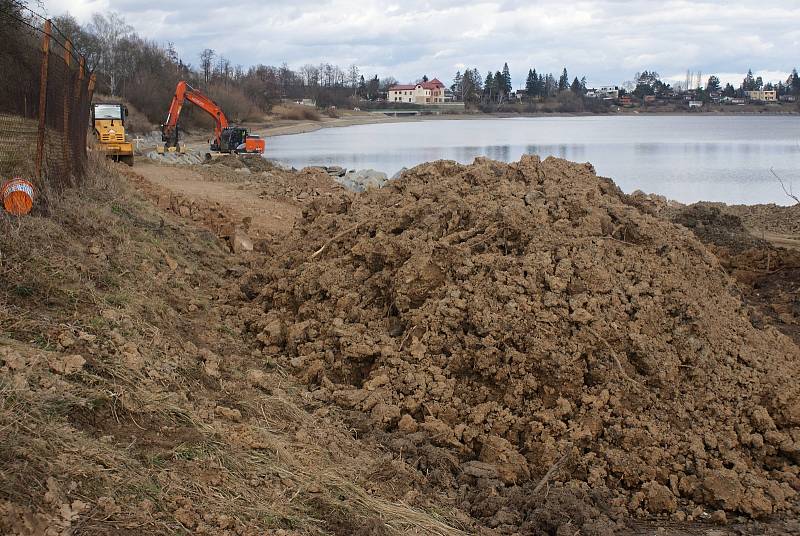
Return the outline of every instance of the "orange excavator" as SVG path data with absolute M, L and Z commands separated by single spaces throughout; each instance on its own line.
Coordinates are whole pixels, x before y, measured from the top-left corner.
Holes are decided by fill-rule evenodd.
M 223 153 L 232 153 L 263 154 L 266 142 L 257 135 L 250 134 L 245 127 L 230 126 L 228 120 L 220 107 L 211 99 L 184 81 L 180 81 L 177 85 L 175 94 L 170 105 L 166 121 L 161 125 L 162 141 L 165 142 L 164 149 L 171 152 L 175 151 L 178 146 L 178 121 L 184 102 L 188 101 L 194 104 L 213 117 L 215 122 L 214 135 L 210 145 L 211 151 Z

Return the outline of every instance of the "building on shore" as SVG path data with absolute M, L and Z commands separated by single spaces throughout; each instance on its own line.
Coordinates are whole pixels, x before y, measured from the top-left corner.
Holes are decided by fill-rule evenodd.
M 777 90 L 759 90 L 757 91 L 746 91 L 746 97 L 752 101 L 763 102 L 777 102 Z
M 440 104 L 445 102 L 445 87 L 442 82 L 435 78 L 429 81 L 411 85 L 395 85 L 389 88 L 388 93 L 388 102 L 407 103 L 425 105 Z
M 620 88 L 617 86 L 601 86 L 599 89 L 595 88 L 591 89 L 586 93 L 586 97 L 590 98 L 607 99 L 617 99 L 619 96 Z

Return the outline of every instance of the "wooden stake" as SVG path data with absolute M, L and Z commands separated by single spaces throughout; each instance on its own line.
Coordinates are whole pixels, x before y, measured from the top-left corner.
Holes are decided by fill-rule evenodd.
M 44 151 L 46 128 L 47 81 L 48 75 L 49 55 L 51 32 L 51 22 L 49 19 L 44 22 L 44 31 L 42 39 L 42 56 L 40 80 L 39 109 L 39 119 L 37 143 L 37 151 L 35 165 L 35 172 L 37 179 L 42 179 L 42 167 L 44 155 Z
M 72 173 L 73 169 L 71 160 L 70 141 L 70 133 L 69 124 L 71 103 L 69 97 L 70 93 L 70 89 L 66 84 L 63 91 L 63 138 L 62 143 L 65 163 L 68 173 L 68 177 L 71 184 L 72 180 Z M 67 68 L 67 73 L 71 73 L 72 43 L 67 38 L 64 48 L 64 61 Z

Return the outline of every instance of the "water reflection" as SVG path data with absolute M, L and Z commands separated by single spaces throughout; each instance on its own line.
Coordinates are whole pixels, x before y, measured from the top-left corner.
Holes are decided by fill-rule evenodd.
M 502 161 L 516 161 L 524 154 L 536 154 L 542 157 L 555 156 L 581 162 L 591 162 L 601 175 L 612 177 L 624 191 L 639 189 L 686 202 L 710 200 L 738 203 L 776 202 L 786 204 L 787 199 L 769 170 L 773 167 L 786 181 L 800 188 L 800 145 L 797 141 L 800 124 L 798 117 L 762 117 L 664 116 L 660 117 L 568 117 L 489 120 L 448 120 L 371 125 L 321 130 L 306 134 L 273 138 L 268 141 L 267 156 L 299 168 L 306 165 L 339 165 L 349 168 L 374 168 L 392 174 L 403 167 L 410 167 L 426 161 L 445 159 L 469 163 L 479 155 Z

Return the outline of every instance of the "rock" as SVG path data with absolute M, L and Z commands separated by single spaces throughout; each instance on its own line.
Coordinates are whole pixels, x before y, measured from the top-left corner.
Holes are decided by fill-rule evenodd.
M 395 420 L 400 418 L 401 411 L 399 407 L 395 405 L 379 402 L 372 408 L 371 415 L 375 422 L 382 424 L 388 424 Z
M 404 414 L 400 419 L 397 426 L 399 431 L 406 433 L 415 433 L 418 429 L 418 425 L 414 418 L 408 414 Z
M 240 422 L 242 418 L 241 412 L 236 409 L 223 406 L 215 406 L 215 414 L 220 417 L 234 422 Z
M 58 341 L 60 345 L 64 348 L 68 348 L 76 343 L 75 339 L 70 332 L 64 332 L 59 335 Z
M 737 474 L 731 470 L 723 469 L 711 472 L 705 477 L 702 484 L 702 490 L 705 500 L 710 504 L 728 511 L 735 511 L 741 503 L 745 489 L 741 483 Z
M 177 261 L 168 255 L 165 254 L 164 256 L 166 264 L 167 264 L 170 269 L 170 270 L 174 271 L 178 268 L 178 264 Z
M 717 510 L 712 513 L 710 520 L 713 523 L 719 525 L 727 525 L 727 518 L 726 514 L 724 510 Z
M 643 487 L 646 491 L 646 503 L 648 511 L 653 514 L 668 513 L 676 512 L 677 506 L 677 501 L 669 488 L 656 482 L 652 481 Z
M 751 423 L 758 432 L 764 433 L 775 429 L 775 424 L 773 421 L 766 408 L 760 406 L 756 406 L 751 413 Z
M 479 457 L 480 461 L 493 464 L 497 467 L 498 474 L 501 480 L 508 484 L 512 484 L 531 477 L 527 461 L 514 447 L 508 440 L 495 435 L 485 436 L 482 442 L 482 446 Z
M 254 245 L 252 241 L 244 231 L 236 229 L 230 239 L 231 248 L 234 253 L 239 253 L 249 251 L 253 251 Z
M 462 473 L 476 478 L 495 479 L 499 479 L 499 474 L 496 466 L 492 464 L 478 461 L 468 461 L 460 466 Z
M 389 179 L 385 173 L 369 169 L 365 170 L 361 170 L 348 173 L 341 177 L 336 178 L 336 181 L 343 185 L 347 189 L 354 192 L 360 193 L 370 189 L 382 187 Z
M 56 359 L 50 362 L 50 369 L 59 374 L 70 375 L 82 369 L 86 362 L 82 356 L 78 354 L 72 354 L 59 359 Z

